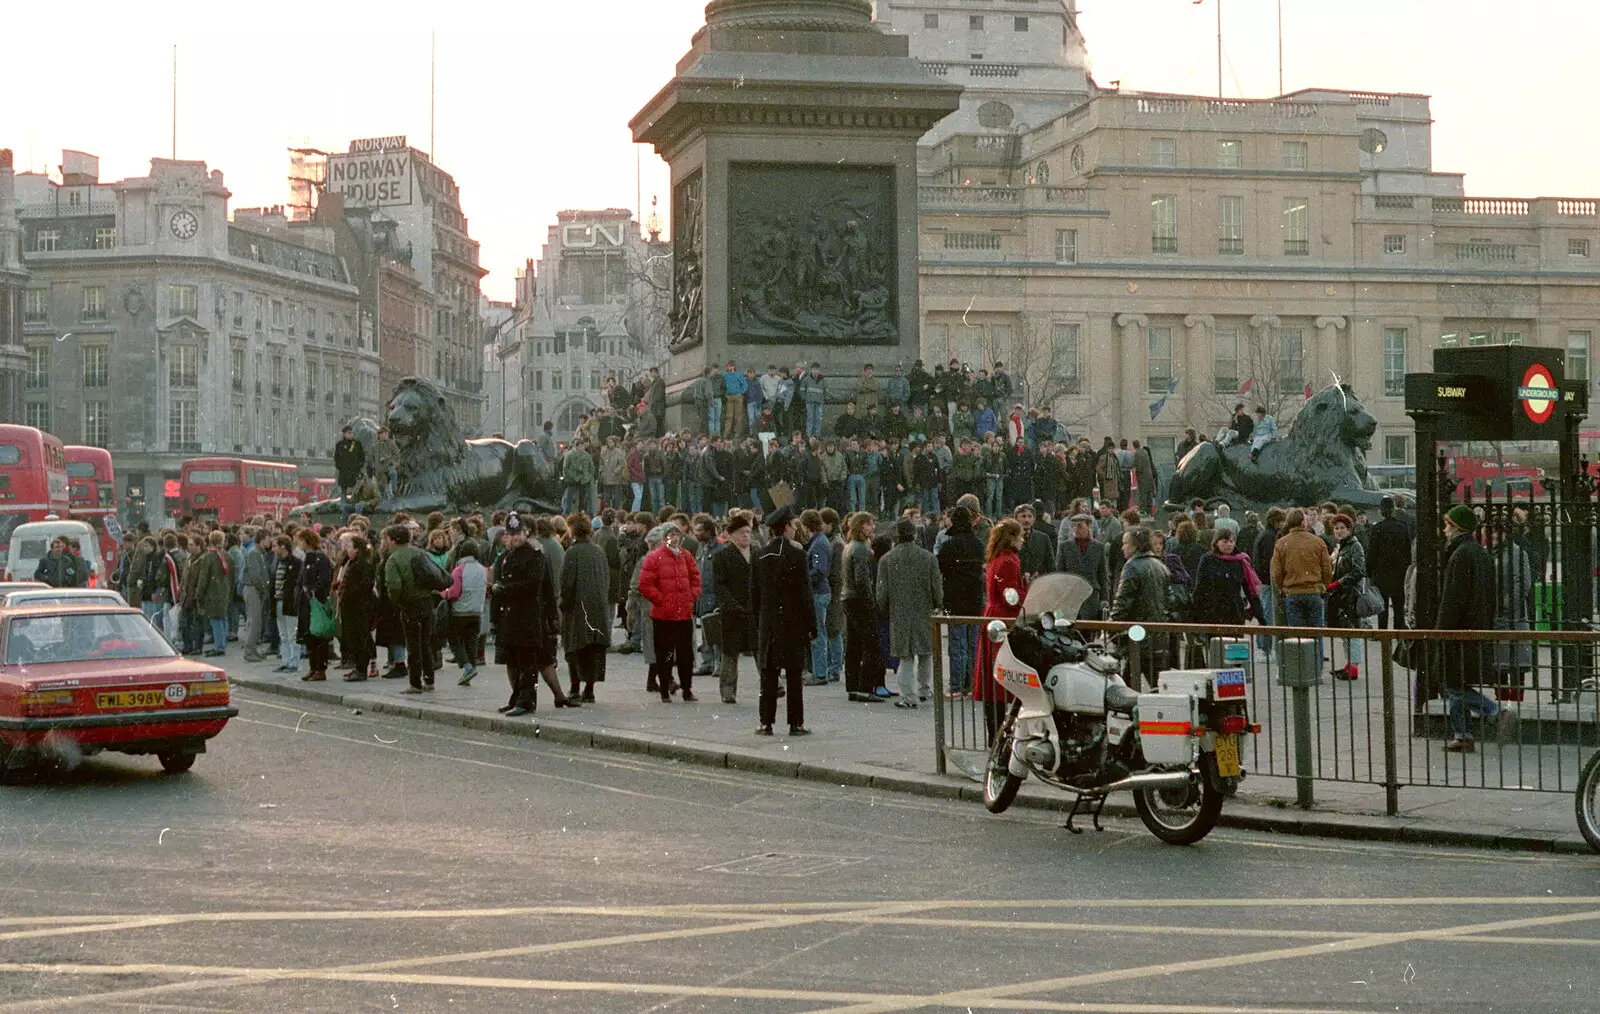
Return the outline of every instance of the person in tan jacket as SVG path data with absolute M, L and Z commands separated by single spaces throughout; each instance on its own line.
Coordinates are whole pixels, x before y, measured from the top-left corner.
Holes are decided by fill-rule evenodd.
M 1277 540 L 1271 559 L 1271 582 L 1279 607 L 1279 621 L 1286 626 L 1321 627 L 1325 625 L 1325 592 L 1332 579 L 1332 567 L 1330 554 L 1325 543 L 1306 529 L 1304 512 L 1297 508 L 1288 512 L 1283 533 Z

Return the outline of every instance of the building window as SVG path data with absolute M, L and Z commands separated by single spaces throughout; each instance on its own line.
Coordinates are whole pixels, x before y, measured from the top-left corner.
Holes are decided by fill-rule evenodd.
M 93 285 L 83 286 L 82 295 L 82 320 L 87 321 L 102 321 L 106 319 L 105 290 L 103 286 Z
M 239 393 L 243 393 L 245 389 L 245 381 L 246 365 L 245 350 L 241 348 L 233 348 L 230 355 L 230 382 L 232 390 Z
M 551 391 L 561 391 L 563 388 L 563 382 L 564 376 L 561 370 L 557 369 L 551 371 Z
M 1384 439 L 1384 454 L 1385 464 L 1402 465 L 1407 463 L 1409 448 L 1409 438 L 1404 435 L 1386 435 Z
M 1404 378 L 1406 371 L 1406 345 L 1407 331 L 1403 328 L 1385 328 L 1384 332 L 1383 363 L 1384 391 L 1386 396 L 1396 397 L 1404 395 Z
M 1217 164 L 1218 168 L 1227 169 L 1242 169 L 1242 155 L 1243 145 L 1241 140 L 1233 139 L 1223 139 L 1218 141 Z
M 1219 216 L 1219 254 L 1244 254 L 1244 245 L 1242 223 L 1243 198 L 1239 196 L 1221 196 L 1219 200 L 1218 210 Z
M 1570 257 L 1583 258 L 1588 258 L 1590 255 L 1590 241 L 1586 238 L 1569 238 L 1568 245 L 1568 252 Z
M 197 433 L 198 407 L 196 402 L 187 400 L 177 399 L 171 402 L 169 413 L 169 448 L 174 450 L 193 449 L 198 446 Z
M 969 30 L 974 31 L 984 31 L 984 17 L 981 15 L 969 15 Z
M 600 390 L 602 386 L 601 375 L 599 370 L 591 370 L 589 380 L 591 390 Z
M 82 345 L 83 371 L 83 387 L 87 389 L 105 388 L 109 387 L 109 346 L 101 344 Z
M 1080 338 L 1079 325 L 1072 323 L 1058 323 L 1053 326 L 1052 332 L 1054 373 L 1062 394 L 1082 394 L 1083 388 L 1080 361 Z
M 1303 333 L 1300 328 L 1281 328 L 1276 332 L 1277 360 L 1279 379 L 1279 393 L 1284 395 L 1301 393 L 1305 384 L 1304 375 L 1304 356 Z
M 1073 263 L 1077 261 L 1077 229 L 1057 229 L 1056 233 L 1055 250 L 1055 259 L 1057 263 Z
M 1386 234 L 1383 238 L 1383 253 L 1391 255 L 1405 254 L 1405 236 L 1402 234 Z
M 576 391 L 581 389 L 581 371 L 577 369 L 571 370 L 570 385 L 570 390 Z
M 298 324 L 301 314 L 301 308 L 297 303 L 289 302 L 287 308 L 287 332 L 289 336 L 296 336 Z
M 1014 19 L 1014 31 L 1019 32 L 1025 32 L 1029 31 L 1029 18 L 1025 16 L 1016 16 Z
M 50 380 L 51 345 L 32 345 L 27 347 L 29 361 L 25 378 L 25 388 L 32 390 L 48 389 Z
M 314 308 L 308 308 L 305 315 L 306 327 L 306 336 L 309 341 L 315 341 L 317 334 L 317 324 L 319 315 L 319 311 Z
M 936 13 L 928 13 L 924 15 L 924 29 L 937 29 L 939 26 L 939 15 Z
M 1591 337 L 1591 331 L 1569 331 L 1567 335 L 1567 348 L 1565 366 L 1565 373 L 1568 380 L 1588 382 L 1589 376 L 1589 368 Z
M 51 430 L 50 406 L 48 402 L 28 402 L 25 406 L 25 424 L 47 432 Z
M 109 422 L 108 403 L 100 400 L 89 400 L 84 403 L 83 430 L 83 440 L 86 445 L 100 447 L 108 447 L 110 442 L 109 437 Z
M 196 316 L 198 312 L 198 287 L 190 285 L 168 285 L 169 312 L 170 316 Z
M 169 352 L 169 383 L 170 387 L 187 388 L 198 388 L 198 347 L 190 345 L 173 345 Z
M 320 369 L 318 364 L 308 360 L 305 365 L 306 369 L 305 387 L 308 404 L 317 397 L 317 382 Z
M 1507 345 L 1521 345 L 1523 342 L 1521 331 L 1504 331 L 1500 333 L 1498 344 Z
M 1213 364 L 1214 392 L 1220 394 L 1235 394 L 1240 388 L 1238 353 L 1238 331 L 1233 328 L 1218 328 L 1215 333 Z
M 283 301 L 274 299 L 270 302 L 271 313 L 271 326 L 274 328 L 282 328 L 284 325 L 284 305 Z
M 1173 366 L 1172 331 L 1171 327 L 1149 327 L 1147 334 L 1148 378 L 1147 389 L 1152 393 L 1167 393 L 1171 387 Z
M 543 391 L 544 387 L 544 370 L 536 370 L 533 372 L 534 388 L 535 391 Z
M 1308 202 L 1304 197 L 1284 198 L 1283 222 L 1284 254 L 1290 256 L 1304 256 L 1309 254 L 1309 225 Z
M 1171 138 L 1152 138 L 1150 144 L 1150 165 L 1156 167 L 1176 168 L 1176 153 L 1175 140 Z
M 1308 143 L 1301 141 L 1284 141 L 1281 148 L 1282 158 L 1282 168 L 1292 170 L 1302 170 L 1307 169 L 1309 164 Z
M 35 235 L 35 242 L 34 251 L 39 252 L 52 252 L 57 249 L 60 239 L 60 231 L 56 229 L 40 229 Z
M 1171 195 L 1158 195 L 1151 198 L 1152 233 L 1152 252 L 1157 253 L 1177 253 L 1178 247 L 1176 216 L 1176 197 Z
M 1037 164 L 1034 178 L 1036 183 L 1040 185 L 1048 185 L 1050 178 L 1049 162 L 1042 161 Z
M 94 236 L 94 250 L 107 250 L 115 248 L 117 244 L 117 229 L 113 227 L 97 227 Z
M 232 433 L 232 443 L 234 451 L 243 451 L 247 438 L 247 418 L 245 406 L 242 401 L 235 401 L 232 405 L 231 411 Z
M 24 318 L 25 323 L 40 323 L 47 322 L 49 317 L 49 290 L 44 288 L 28 288 L 25 295 Z

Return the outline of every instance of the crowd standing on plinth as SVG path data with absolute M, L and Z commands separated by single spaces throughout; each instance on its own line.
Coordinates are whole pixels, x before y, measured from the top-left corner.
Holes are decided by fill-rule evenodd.
M 781 701 L 790 735 L 806 735 L 803 688 L 839 684 L 848 701 L 914 710 L 932 698 L 933 615 L 1016 617 L 1006 595 L 1053 571 L 1081 575 L 1093 589 L 1079 617 L 1134 622 L 1267 623 L 1340 629 L 1412 624 L 1414 522 L 1398 500 L 1384 499 L 1379 519 L 1334 503 L 1242 513 L 1200 502 L 1154 515 L 1158 476 L 1148 448 L 1135 441 L 1073 439 L 1046 409 L 1017 404 L 1002 364 L 975 372 L 955 363 L 928 374 L 919 363 L 880 381 L 869 365 L 826 436 L 821 408 L 831 400 L 818 365 L 706 372 L 691 395 L 705 427 L 659 436 L 666 399 L 658 370 L 630 390 L 611 378 L 612 402 L 584 420 L 570 445 L 542 437 L 566 495 L 562 513 L 396 514 L 381 528 L 353 509 L 395 482 L 395 456 L 386 432 L 365 447 L 346 430 L 335 451 L 344 517 L 338 526 L 265 518 L 227 527 L 182 518 L 176 530 L 129 532 L 112 582 L 185 652 L 220 657 L 234 638 L 250 663 L 276 656 L 279 672 L 320 683 L 338 661 L 344 681 L 405 680 L 401 694 L 429 694 L 447 662 L 469 686 L 492 651 L 508 676 L 507 715 L 535 712 L 542 682 L 557 709 L 596 704 L 610 653 L 644 655 L 647 691 L 664 702 L 696 702 L 695 679 L 714 676 L 721 701 L 737 705 L 745 655 L 759 678 L 758 734 L 772 735 Z M 1438 627 L 1527 629 L 1525 594 L 1477 594 L 1487 568 L 1504 588 L 1543 570 L 1547 549 L 1524 511 L 1515 537 L 1487 549 L 1474 538 L 1475 512 L 1456 507 L 1445 520 L 1449 544 Z M 948 695 L 981 702 L 991 724 L 998 723 L 1008 696 L 991 678 L 995 650 L 974 623 L 947 627 Z M 1455 750 L 1473 750 L 1465 715 L 1494 716 L 1498 706 L 1475 690 L 1488 661 L 1455 657 L 1445 684 Z M 1338 680 L 1361 679 L 1362 641 L 1352 632 L 1317 650 Z M 1145 674 L 1195 659 L 1183 638 L 1156 638 L 1146 645 Z M 1256 440 L 1246 426 L 1240 405 L 1228 439 Z M 1356 605 L 1363 594 L 1382 599 L 1377 615 Z M 1179 457 L 1201 441 L 1190 430 Z

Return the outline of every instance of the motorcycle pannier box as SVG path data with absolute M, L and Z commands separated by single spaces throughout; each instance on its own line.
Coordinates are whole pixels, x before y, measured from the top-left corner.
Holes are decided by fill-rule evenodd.
M 1193 759 L 1195 744 L 1193 733 L 1197 719 L 1195 698 L 1185 693 L 1141 694 L 1137 708 L 1141 746 L 1145 759 L 1152 764 L 1187 764 Z
M 1250 638 L 1237 638 L 1213 637 L 1206 643 L 1207 666 L 1214 668 L 1237 667 L 1247 666 L 1252 658 Z

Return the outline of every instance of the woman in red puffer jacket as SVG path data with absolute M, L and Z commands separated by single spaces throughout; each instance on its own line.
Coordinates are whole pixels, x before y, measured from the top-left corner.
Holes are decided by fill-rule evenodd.
M 650 618 L 659 674 L 659 686 L 662 702 L 670 702 L 672 689 L 670 674 L 675 661 L 684 702 L 696 701 L 692 691 L 693 651 L 693 608 L 701 590 L 701 577 L 693 556 L 682 549 L 682 533 L 674 524 L 663 525 L 664 537 L 661 545 L 646 556 L 642 564 L 639 579 L 639 592 L 650 604 Z

